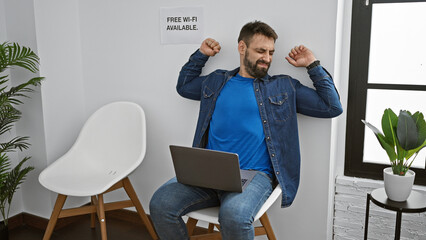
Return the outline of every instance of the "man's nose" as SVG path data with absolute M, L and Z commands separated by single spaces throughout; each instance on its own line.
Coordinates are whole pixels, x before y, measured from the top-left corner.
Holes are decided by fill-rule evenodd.
M 263 59 L 261 60 L 263 60 L 267 63 L 270 63 L 272 60 L 272 55 L 270 53 L 266 53 L 263 55 Z

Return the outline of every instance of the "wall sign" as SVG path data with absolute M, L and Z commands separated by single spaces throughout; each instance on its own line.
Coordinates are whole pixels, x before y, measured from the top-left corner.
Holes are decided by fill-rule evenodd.
M 203 18 L 203 7 L 177 7 L 175 8 L 161 8 L 160 12 L 161 44 L 200 44 L 203 40 L 204 29 Z

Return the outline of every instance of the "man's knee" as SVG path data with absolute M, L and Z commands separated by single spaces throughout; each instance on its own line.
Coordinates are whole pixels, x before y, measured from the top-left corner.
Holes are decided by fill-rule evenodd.
M 166 183 L 158 189 L 157 190 L 153 195 L 150 201 L 149 205 L 150 213 L 152 216 L 159 215 L 172 211 L 173 205 L 173 199 L 170 195 L 169 186 L 172 183 Z
M 154 216 L 155 215 L 159 213 L 164 205 L 164 203 L 162 202 L 164 199 L 165 198 L 161 197 L 162 193 L 158 191 L 162 190 L 160 189 L 158 189 L 154 194 L 151 199 L 149 205 L 150 215 Z
M 252 211 L 249 207 L 245 207 L 243 203 L 238 206 L 221 206 L 220 212 L 219 215 L 219 221 L 222 227 L 228 227 L 243 229 L 250 229 L 253 222 L 253 216 Z

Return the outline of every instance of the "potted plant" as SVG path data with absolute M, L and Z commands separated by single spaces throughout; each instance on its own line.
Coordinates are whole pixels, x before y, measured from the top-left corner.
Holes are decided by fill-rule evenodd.
M 383 133 L 371 124 L 363 120 L 361 121 L 371 129 L 374 133 L 383 149 L 385 150 L 389 158 L 391 167 L 384 169 L 384 174 L 385 190 L 388 198 L 394 201 L 405 201 L 409 196 L 414 182 L 415 172 L 410 169 L 411 165 L 418 154 L 426 145 L 426 123 L 423 114 L 419 112 L 412 114 L 409 111 L 401 110 L 398 116 L 389 108 L 384 111 L 382 118 L 382 127 Z
M 35 168 L 30 166 L 24 167 L 25 162 L 31 157 L 24 157 L 16 166 L 12 167 L 12 163 L 10 158 L 9 153 L 23 150 L 29 148 L 28 137 L 10 137 L 9 131 L 13 128 L 15 123 L 20 119 L 22 114 L 16 107 L 23 103 L 21 99 L 28 96 L 26 94 L 33 91 L 32 87 L 40 85 L 43 77 L 36 77 L 16 86 L 9 86 L 9 80 L 8 69 L 12 67 L 23 68 L 34 73 L 38 71 L 39 62 L 39 58 L 30 48 L 22 47 L 18 44 L 5 42 L 0 45 L 0 138 L 0 210 L 3 221 L 0 222 L 0 239 L 8 239 L 8 221 L 11 203 L 14 194 L 24 180 L 27 174 Z

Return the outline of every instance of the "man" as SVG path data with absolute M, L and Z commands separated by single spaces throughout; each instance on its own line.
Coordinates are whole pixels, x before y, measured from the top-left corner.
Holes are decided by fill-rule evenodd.
M 153 196 L 150 205 L 150 214 L 161 240 L 176 239 L 188 239 L 186 228 L 181 216 L 193 210 L 220 205 L 219 219 L 221 227 L 222 238 L 226 240 L 254 239 L 253 218 L 271 193 L 276 182 L 282 186 L 282 207 L 288 206 L 293 202 L 299 184 L 300 158 L 296 113 L 323 118 L 335 117 L 342 113 L 342 109 L 338 94 L 331 77 L 319 63 L 309 49 L 301 45 L 293 48 L 286 59 L 294 67 L 306 67 L 316 90 L 304 86 L 298 81 L 286 75 L 269 76 L 267 73 L 273 57 L 277 35 L 273 29 L 263 22 L 255 21 L 247 24 L 242 28 L 238 40 L 238 49 L 240 56 L 240 67 L 232 71 L 218 70 L 205 76 L 200 76 L 203 68 L 209 57 L 215 56 L 221 49 L 220 44 L 213 39 L 208 38 L 202 42 L 200 49 L 195 52 L 181 70 L 176 88 L 180 95 L 187 98 L 201 101 L 200 110 L 193 146 L 238 153 L 240 160 L 240 168 L 258 172 L 243 193 L 228 192 L 190 186 L 178 183 L 174 178 L 159 188 Z

